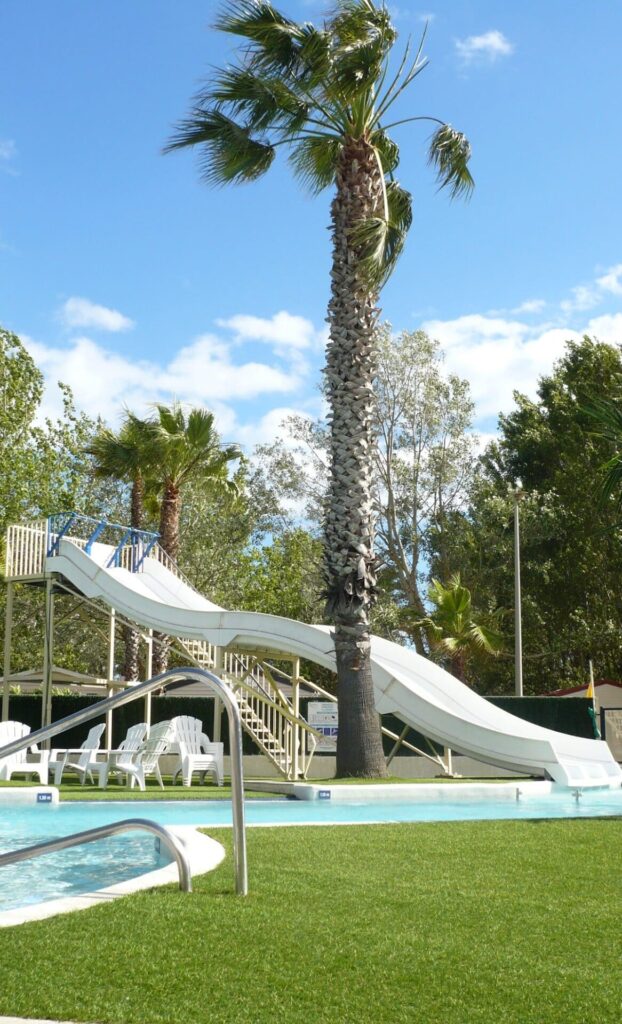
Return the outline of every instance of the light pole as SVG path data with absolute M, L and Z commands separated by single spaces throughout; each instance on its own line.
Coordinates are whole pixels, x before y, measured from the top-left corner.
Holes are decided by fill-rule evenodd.
M 515 578 L 515 696 L 523 697 L 522 646 L 521 594 L 520 563 L 519 503 L 524 495 L 521 481 L 517 478 L 512 494 L 514 502 L 514 556 Z

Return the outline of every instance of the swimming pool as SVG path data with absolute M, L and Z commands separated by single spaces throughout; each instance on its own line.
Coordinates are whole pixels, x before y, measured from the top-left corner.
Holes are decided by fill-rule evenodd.
M 487 786 L 484 800 L 479 786 L 472 796 L 467 786 L 443 786 L 442 800 L 428 800 L 433 787 L 408 787 L 407 799 L 401 799 L 398 791 L 390 801 L 372 800 L 374 794 L 359 786 L 346 802 L 331 799 L 291 800 L 286 798 L 246 800 L 246 823 L 253 826 L 330 825 L 505 819 L 601 817 L 622 815 L 622 789 L 572 791 L 544 784 L 530 783 L 499 787 Z M 130 833 L 0 869 L 0 911 L 70 894 L 85 893 L 151 871 L 166 862 L 156 850 L 153 837 Z M 76 801 L 50 805 L 0 807 L 0 853 L 44 840 L 138 815 L 168 825 L 223 827 L 232 825 L 231 801 L 196 800 L 123 802 Z

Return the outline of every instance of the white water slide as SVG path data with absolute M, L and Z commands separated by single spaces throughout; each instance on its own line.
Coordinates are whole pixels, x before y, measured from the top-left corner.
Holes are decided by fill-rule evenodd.
M 379 637 L 372 637 L 372 669 L 376 707 L 380 714 L 391 713 L 419 732 L 453 750 L 489 764 L 527 774 L 544 775 L 565 786 L 621 786 L 622 772 L 605 742 L 571 736 L 536 726 L 497 708 L 435 664 L 411 650 Z M 93 543 L 88 554 L 69 539 L 59 538 L 58 554 L 46 559 L 46 572 L 60 574 L 85 596 L 100 599 L 137 623 L 171 635 L 206 640 L 218 646 L 243 650 L 262 649 L 301 657 L 335 671 L 335 654 L 329 628 L 260 613 L 227 611 L 210 602 L 153 558 L 145 558 L 138 573 L 121 567 L 107 567 L 113 547 Z

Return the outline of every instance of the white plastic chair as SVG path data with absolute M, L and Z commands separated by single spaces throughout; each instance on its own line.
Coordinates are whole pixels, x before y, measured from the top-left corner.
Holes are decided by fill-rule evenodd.
M 0 759 L 0 780 L 9 781 L 14 774 L 37 775 L 42 785 L 48 785 L 49 751 L 40 751 L 34 743 L 32 746 Z M 12 741 L 30 735 L 30 726 L 19 722 L 9 721 L 0 722 L 0 748 Z M 37 760 L 29 760 L 29 750 L 31 756 Z
M 132 764 L 128 763 L 124 769 L 128 777 L 131 789 L 136 781 L 141 791 L 146 789 L 145 780 L 148 775 L 154 774 L 161 788 L 165 788 L 159 766 L 159 759 L 166 751 L 170 743 L 173 734 L 172 723 L 168 720 L 151 727 L 147 740 L 142 748 L 135 757 Z
M 131 770 L 135 765 L 136 756 L 143 746 L 149 731 L 148 723 L 144 722 L 133 726 L 129 729 L 124 740 L 120 744 L 117 750 L 112 751 L 106 763 L 106 770 L 101 771 L 99 777 L 101 787 L 105 787 L 111 774 L 117 776 L 119 784 L 124 781 L 123 776 L 129 781 Z
M 192 782 L 192 776 L 194 772 L 199 772 L 203 783 L 206 774 L 211 774 L 218 786 L 222 786 L 224 779 L 224 760 L 222 743 L 211 743 L 208 737 L 203 731 L 203 725 L 200 720 L 189 716 L 180 716 L 172 719 L 171 724 L 174 729 L 174 741 L 179 745 L 180 763 L 173 776 L 173 785 L 181 772 L 184 787 L 190 787 Z
M 102 777 L 106 777 L 108 768 L 107 761 L 97 761 L 96 755 L 100 744 L 101 736 L 105 728 L 105 723 L 101 723 L 90 730 L 86 739 L 80 748 L 65 750 L 53 750 L 50 760 L 50 768 L 54 768 L 54 784 L 59 786 L 65 771 L 76 772 L 80 777 L 81 784 L 84 785 L 87 775 L 93 783 L 93 773 L 97 774 L 100 785 L 102 784 Z M 77 759 L 73 760 L 68 759 L 74 755 L 78 755 Z

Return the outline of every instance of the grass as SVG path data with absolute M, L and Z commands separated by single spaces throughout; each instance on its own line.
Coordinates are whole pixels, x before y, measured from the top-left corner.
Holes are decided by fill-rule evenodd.
M 0 1014 L 120 1024 L 247 1024 L 500 1024 L 619 1024 L 621 999 L 619 907 L 622 885 L 618 868 L 622 819 L 526 822 L 472 822 L 332 828 L 250 829 L 249 834 L 250 896 L 234 897 L 231 856 L 213 873 L 196 879 L 194 895 L 184 895 L 172 887 L 141 894 L 87 911 L 0 931 Z M 218 832 L 218 838 L 230 843 L 230 833 Z

